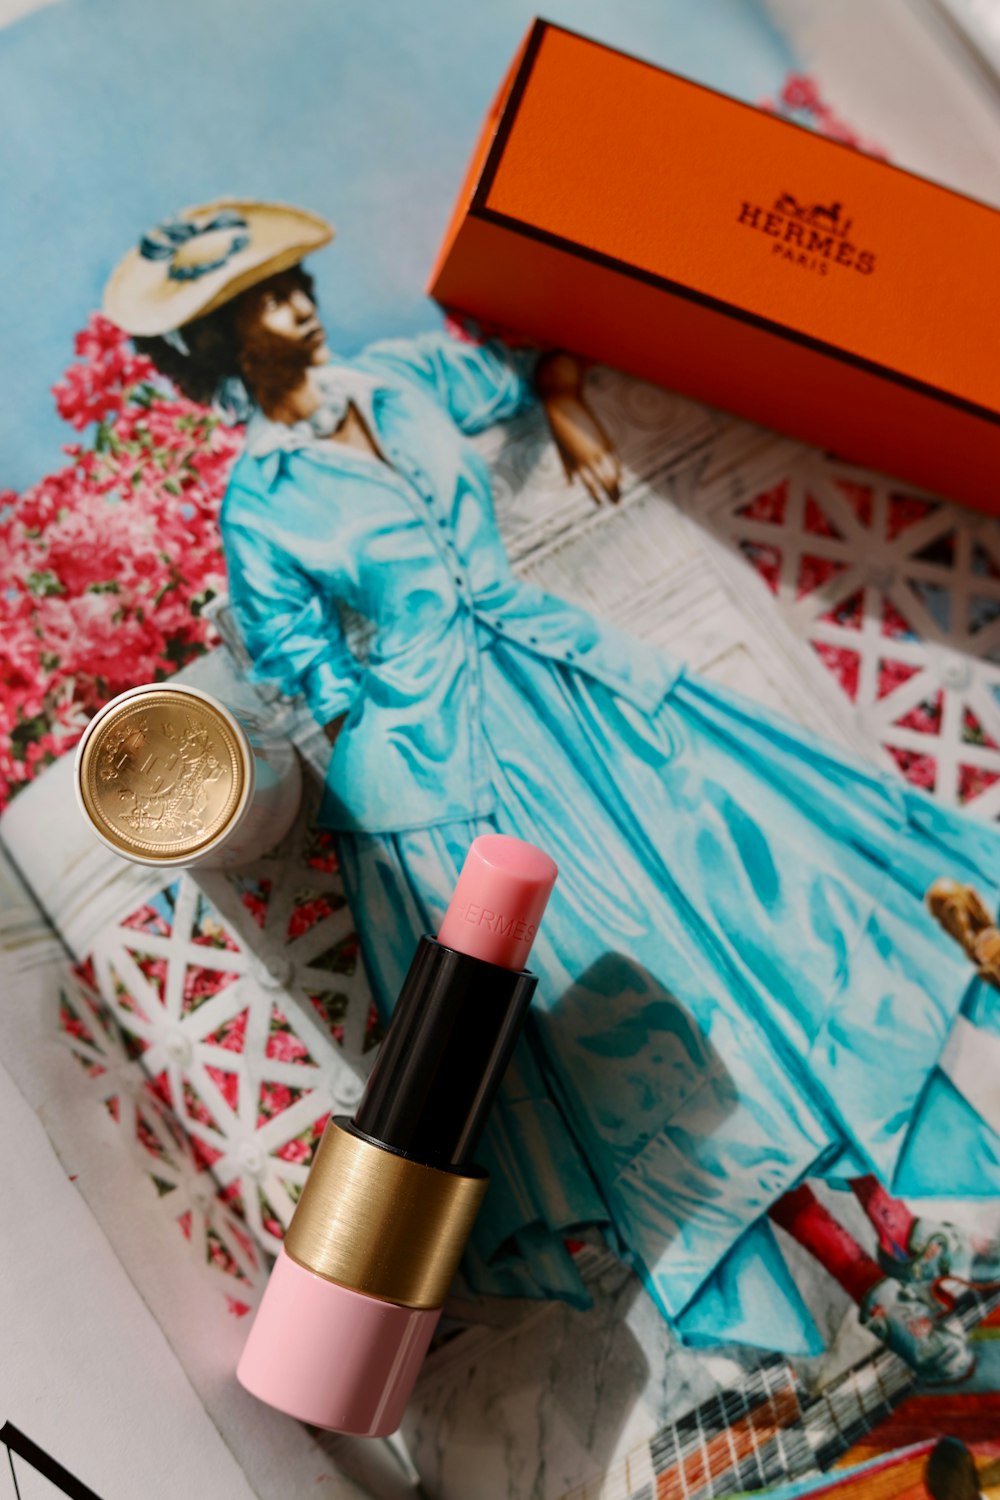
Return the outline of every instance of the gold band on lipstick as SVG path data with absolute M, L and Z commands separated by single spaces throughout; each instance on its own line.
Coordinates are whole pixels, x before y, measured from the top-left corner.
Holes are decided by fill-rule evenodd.
M 356 1136 L 333 1120 L 329 1121 L 284 1242 L 284 1251 L 305 1269 L 357 1291 L 411 1308 L 438 1308 L 445 1299 L 488 1182 L 488 1175 L 438 1169 L 399 1155 Z

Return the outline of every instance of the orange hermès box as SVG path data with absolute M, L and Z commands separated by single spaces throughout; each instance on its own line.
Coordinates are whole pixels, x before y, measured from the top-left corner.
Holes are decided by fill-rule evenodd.
M 544 21 L 534 22 L 484 127 L 435 268 L 429 290 L 447 307 L 634 373 L 985 510 L 1000 512 L 1000 212 L 938 185 Z

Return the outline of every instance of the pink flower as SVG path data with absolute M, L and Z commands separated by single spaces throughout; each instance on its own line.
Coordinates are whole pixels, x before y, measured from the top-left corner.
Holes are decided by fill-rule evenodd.
M 182 1004 L 182 1012 L 186 1014 L 191 1012 L 206 1000 L 218 993 L 229 984 L 234 982 L 240 977 L 236 973 L 191 965 L 185 971 Z
M 164 1002 L 167 977 L 168 962 L 166 958 L 137 952 L 135 955 L 137 966 L 151 985 L 161 1003 Z
M 963 709 L 962 730 L 962 740 L 967 743 L 971 743 L 995 750 L 1000 749 L 1000 744 L 986 732 L 983 725 L 976 715 L 967 706 Z
M 788 497 L 788 481 L 782 481 L 770 490 L 759 493 L 749 504 L 741 508 L 739 514 L 745 518 L 768 523 L 781 524 L 784 520 Z
M 312 868 L 328 872 L 337 872 L 338 866 L 334 837 L 329 831 L 313 827 L 309 832 L 305 851 L 306 863 Z
M 94 1039 L 81 1019 L 63 1005 L 60 1009 L 59 1020 L 61 1029 L 68 1035 L 78 1040 L 94 1044 Z
M 205 1071 L 215 1084 L 231 1110 L 235 1113 L 238 1109 L 239 1079 L 237 1074 L 210 1065 L 206 1065 Z
M 164 1148 L 156 1134 L 144 1118 L 140 1114 L 136 1121 L 136 1135 L 138 1140 L 151 1155 L 162 1159 L 165 1154 Z
M 894 760 L 906 780 L 924 791 L 933 791 L 936 785 L 937 765 L 934 757 L 889 745 L 885 747 Z
M 335 908 L 326 894 L 317 894 L 311 900 L 307 900 L 296 906 L 290 917 L 287 935 L 288 942 L 304 935 L 321 920 L 333 914 Z
M 897 725 L 923 733 L 936 735 L 940 733 L 943 710 L 943 692 L 939 691 L 934 697 L 915 706 L 896 720 Z
M 150 1093 L 161 1102 L 170 1108 L 173 1108 L 173 1100 L 167 1073 L 164 1069 L 154 1078 L 147 1079 L 145 1086 Z
M 151 905 L 147 903 L 138 908 L 125 919 L 120 925 L 124 927 L 161 935 L 169 935 L 169 927 L 164 917 Z
M 845 693 L 853 702 L 857 696 L 860 672 L 860 657 L 857 652 L 825 643 L 812 641 L 813 648 L 834 676 Z
M 89 956 L 80 962 L 72 966 L 72 971 L 81 981 L 85 985 L 91 989 L 96 989 L 96 977 L 92 958 Z
M 304 1043 L 294 1033 L 288 1032 L 274 1032 L 269 1037 L 266 1049 L 266 1056 L 273 1060 L 292 1063 L 311 1062 L 312 1060 Z
M 82 430 L 93 422 L 98 422 L 112 412 L 120 410 L 122 402 L 122 392 L 95 387 L 85 366 L 71 366 L 66 372 L 64 379 L 53 386 L 52 390 L 60 416 L 78 430 Z
M 189 1138 L 193 1157 L 196 1165 L 200 1171 L 208 1170 L 219 1160 L 223 1153 L 205 1142 L 197 1136 L 191 1135 Z
M 886 658 L 882 658 L 879 663 L 878 674 L 878 696 L 880 700 L 907 682 L 913 676 L 922 669 L 920 667 Z
M 987 768 L 961 765 L 959 771 L 958 801 L 963 805 L 980 795 L 994 785 L 1000 778 L 1000 772 L 992 771 Z
M 286 1085 L 268 1081 L 261 1084 L 257 1126 L 263 1125 L 266 1121 L 287 1109 L 298 1096 Z
M 807 75 L 789 73 L 776 100 L 764 100 L 757 105 L 762 111 L 807 122 L 822 134 L 876 157 L 886 159 L 886 153 L 882 147 L 862 137 L 822 99 L 817 81 Z
M 242 1053 L 245 1046 L 246 1031 L 248 1022 L 249 1010 L 245 1008 L 241 1013 L 224 1024 L 217 1035 L 209 1040 L 214 1040 L 223 1048 L 236 1053 Z
M 241 898 L 244 906 L 259 928 L 263 929 L 265 923 L 270 882 L 261 882 L 259 889 L 251 890 L 243 890 Z
M 781 90 L 780 97 L 782 104 L 791 109 L 815 110 L 820 104 L 820 94 L 815 80 L 805 75 L 792 73 L 788 75 Z
M 313 1149 L 313 1144 L 303 1138 L 299 1137 L 285 1143 L 277 1149 L 275 1154 L 284 1161 L 296 1164 L 306 1163 L 310 1159 Z
M 229 1250 L 213 1231 L 209 1231 L 207 1237 L 207 1249 L 209 1262 L 230 1275 L 241 1276 L 237 1263 Z
M 101 314 L 95 313 L 91 317 L 86 328 L 75 334 L 74 347 L 76 353 L 91 362 L 96 362 L 127 347 L 128 337 L 123 331 Z
M 821 587 L 831 579 L 844 571 L 845 564 L 832 559 L 804 554 L 800 559 L 797 589 L 797 597 L 801 598 Z
M 155 372 L 149 359 L 132 353 L 126 335 L 98 313 L 91 317 L 86 328 L 76 335 L 73 346 L 81 361 L 69 367 L 62 382 L 53 387 L 59 413 L 78 430 L 121 410 L 129 392 L 139 384 L 153 379 Z

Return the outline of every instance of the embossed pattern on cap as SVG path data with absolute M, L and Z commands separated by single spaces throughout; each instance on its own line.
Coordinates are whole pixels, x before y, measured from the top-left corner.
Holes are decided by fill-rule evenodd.
M 82 746 L 77 774 L 82 802 L 96 830 L 126 856 L 174 861 L 195 856 L 223 834 L 243 808 L 247 783 L 247 751 L 233 722 L 209 700 L 180 688 L 152 686 L 130 693 L 98 714 Z

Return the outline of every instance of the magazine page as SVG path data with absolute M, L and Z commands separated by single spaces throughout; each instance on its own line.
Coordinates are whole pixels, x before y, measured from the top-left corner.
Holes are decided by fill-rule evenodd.
M 19 232 L 0 252 L 26 285 L 13 324 L 5 567 L 4 848 L 24 887 L 9 903 L 3 1057 L 256 1494 L 413 1484 L 441 1497 L 726 1495 L 946 1441 L 981 1469 L 992 1456 L 1000 1379 L 989 1358 L 1000 1268 L 995 1077 L 1000 780 L 1000 535 L 997 525 L 617 374 L 442 320 L 419 291 L 479 122 L 530 16 L 514 7 L 458 29 L 448 5 L 391 13 L 301 11 L 176 8 L 154 43 L 142 9 L 59 6 L 0 35 L 23 151 Z M 402 1428 L 408 1457 L 393 1480 L 361 1471 L 375 1459 L 257 1403 L 235 1383 L 235 1363 L 329 1119 L 355 1111 L 416 940 L 438 926 L 469 840 L 499 830 L 550 848 L 562 871 L 534 958 L 540 992 L 481 1147 L 493 1183 Z M 71 749 L 101 704 L 137 682 L 168 679 L 203 691 L 296 745 L 306 774 L 299 817 L 279 844 L 233 871 L 131 865 L 93 840 L 75 805 Z M 865 148 L 757 8 L 593 8 L 567 21 Z M 67 952 L 58 988 L 45 915 Z M 27 234 L 54 254 L 22 264 Z M 60 191 L 32 191 L 43 166 Z
M 174 680 L 212 692 L 250 723 L 266 714 L 296 739 L 310 772 L 301 815 L 282 846 L 238 871 L 161 872 L 125 862 L 95 841 L 75 806 L 71 755 L 62 756 L 14 798 L 0 821 L 0 839 L 34 896 L 27 933 L 8 901 L 6 945 L 14 984 L 57 947 L 45 913 L 71 955 L 47 1006 L 21 1005 L 7 1017 L 3 1050 L 23 1087 L 35 1090 L 57 1151 L 95 1152 L 94 1171 L 77 1175 L 89 1202 L 228 1440 L 257 1485 L 260 1459 L 241 1444 L 267 1430 L 247 1421 L 248 1399 L 231 1378 L 249 1313 L 262 1291 L 269 1256 L 278 1250 L 327 1117 L 354 1111 L 381 1035 L 330 835 L 315 826 L 318 780 L 330 748 L 297 706 L 266 699 L 239 674 L 243 654 L 236 639 L 179 670 Z M 522 576 L 635 626 L 721 680 L 751 685 L 760 701 L 837 725 L 821 681 L 805 680 L 793 652 L 773 648 L 750 611 L 735 603 L 721 566 L 678 505 L 668 506 L 640 473 L 645 466 L 680 491 L 694 464 L 728 468 L 727 446 L 742 450 L 753 435 L 731 426 L 720 440 L 718 420 L 675 398 L 602 371 L 593 381 L 602 418 L 617 435 L 625 476 L 620 507 L 603 515 L 598 533 L 588 497 L 570 494 L 535 417 L 479 443 L 496 477 L 507 544 Z M 457 1490 L 486 1464 L 500 1475 L 525 1463 L 559 1465 L 567 1482 L 591 1470 L 599 1445 L 581 1438 L 576 1417 L 543 1444 L 527 1429 L 502 1466 L 494 1435 L 481 1430 L 468 1451 L 446 1439 L 452 1423 L 437 1406 L 470 1408 L 455 1422 L 473 1434 L 515 1370 L 537 1369 L 536 1340 L 547 1348 L 565 1307 L 520 1296 L 481 1295 L 459 1285 L 451 1299 L 406 1432 L 424 1476 L 460 1463 Z M 600 1326 L 591 1378 L 603 1382 L 607 1340 L 622 1342 L 621 1360 L 634 1361 L 635 1334 L 623 1317 L 625 1307 L 657 1359 L 704 1382 L 717 1361 L 675 1349 L 662 1321 L 621 1263 L 585 1230 L 568 1264 L 574 1303 L 592 1302 Z M 643 1377 L 634 1387 L 629 1432 L 648 1433 L 659 1409 Z M 198 1280 L 200 1297 L 180 1297 L 153 1248 L 159 1233 L 184 1278 Z M 103 1176 L 107 1130 L 117 1137 L 131 1175 Z M 69 1049 L 82 1071 L 71 1084 L 51 1072 L 53 1055 Z M 214 615 L 221 632 L 231 636 L 228 606 Z M 207 1316 L 219 1327 L 209 1350 L 204 1339 Z M 485 1390 L 469 1383 L 472 1368 L 488 1375 Z M 339 1465 L 359 1460 L 337 1447 Z M 643 562 L 652 530 L 658 546 Z
M 0 1112 L 4 1183 L 9 1202 L 34 1202 L 32 1216 L 4 1215 L 2 1305 L 7 1351 L 2 1373 L 4 1421 L 0 1433 L 13 1481 L 21 1496 L 75 1492 L 62 1486 L 69 1476 L 101 1495 L 147 1493 L 210 1494 L 232 1500 L 251 1500 L 255 1493 L 230 1451 L 224 1445 L 152 1316 L 128 1278 L 52 1148 L 41 1123 L 5 1071 L 0 1068 Z M 82 1403 L 78 1392 L 89 1382 L 91 1398 Z M 183 1427 L 185 1443 L 178 1445 L 174 1434 Z

